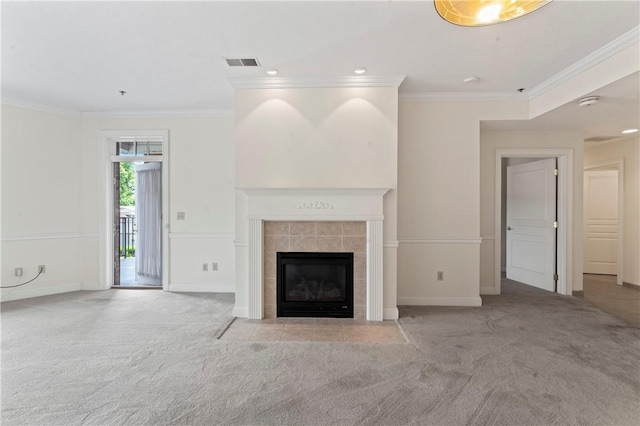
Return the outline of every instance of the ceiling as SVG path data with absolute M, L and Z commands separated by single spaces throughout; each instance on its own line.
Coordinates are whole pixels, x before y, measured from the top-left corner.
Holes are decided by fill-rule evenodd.
M 149 2 L 2 2 L 2 97 L 8 99 L 83 112 L 110 111 L 165 111 L 233 108 L 233 89 L 228 80 L 239 77 L 268 78 L 264 70 L 274 67 L 280 71 L 278 78 L 308 78 L 327 79 L 353 75 L 354 67 L 367 67 L 367 76 L 407 76 L 400 87 L 400 95 L 447 94 L 527 96 L 528 91 L 639 25 L 640 1 L 588 1 L 556 0 L 532 14 L 503 24 L 474 28 L 449 25 L 438 16 L 431 0 L 420 1 L 288 2 L 201 1 Z M 609 88 L 622 100 L 616 107 L 624 109 L 635 106 L 637 128 L 638 74 L 621 86 Z M 224 57 L 257 57 L 262 68 L 229 68 Z M 567 125 L 573 105 L 559 111 L 561 119 L 539 118 L 541 124 Z M 463 84 L 463 78 L 477 76 L 477 83 Z M 610 130 L 595 128 L 586 132 L 596 134 Z M 603 102 L 593 107 L 602 109 L 608 96 L 603 95 Z M 584 126 L 595 124 L 591 119 L 582 122 Z

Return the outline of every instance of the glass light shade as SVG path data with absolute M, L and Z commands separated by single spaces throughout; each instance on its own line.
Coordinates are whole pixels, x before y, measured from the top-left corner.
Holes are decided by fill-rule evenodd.
M 454 24 L 464 26 L 480 26 L 489 25 L 506 21 L 519 17 L 534 11 L 553 0 L 434 0 L 436 10 L 441 17 L 447 21 Z

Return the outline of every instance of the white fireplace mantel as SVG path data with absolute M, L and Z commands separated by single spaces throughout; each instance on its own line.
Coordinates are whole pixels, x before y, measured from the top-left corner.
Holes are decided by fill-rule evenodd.
M 388 188 L 237 188 L 247 195 L 248 275 L 248 318 L 253 319 L 262 319 L 264 315 L 263 304 L 264 299 L 263 288 L 263 221 L 367 221 L 366 253 L 367 257 L 366 320 L 383 321 L 383 198 Z

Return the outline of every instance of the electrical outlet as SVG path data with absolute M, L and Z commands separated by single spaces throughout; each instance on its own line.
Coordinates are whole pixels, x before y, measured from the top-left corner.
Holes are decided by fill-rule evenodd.
M 218 271 L 218 264 L 217 262 L 213 262 L 212 265 L 212 271 Z
M 203 272 L 207 272 L 208 270 L 208 263 L 203 263 L 202 266 L 202 270 Z
M 16 267 L 14 270 L 14 276 L 17 277 L 21 277 L 23 274 L 23 269 L 20 267 Z
M 185 220 L 186 218 L 186 213 L 184 212 L 177 212 L 177 220 Z
M 442 271 L 438 271 L 437 274 L 437 280 L 439 281 L 443 281 L 444 279 L 444 272 Z
M 45 273 L 46 271 L 46 266 L 44 265 L 38 265 L 38 273 L 41 274 Z

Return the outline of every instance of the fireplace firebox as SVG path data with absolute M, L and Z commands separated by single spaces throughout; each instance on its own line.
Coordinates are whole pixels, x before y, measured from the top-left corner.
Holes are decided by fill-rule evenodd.
M 277 317 L 320 317 L 353 318 L 353 253 L 295 252 L 277 252 Z

